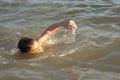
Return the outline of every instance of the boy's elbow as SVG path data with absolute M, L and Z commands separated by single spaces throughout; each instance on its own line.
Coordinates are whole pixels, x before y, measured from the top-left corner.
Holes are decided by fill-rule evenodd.
M 51 35 L 52 33 L 52 31 L 46 31 L 46 33 L 44 34 Z

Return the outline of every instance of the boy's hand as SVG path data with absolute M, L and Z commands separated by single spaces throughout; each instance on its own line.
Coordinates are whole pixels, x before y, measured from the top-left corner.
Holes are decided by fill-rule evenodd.
M 63 21 L 63 25 L 65 28 L 72 29 L 77 28 L 77 26 L 73 20 L 68 20 L 64 22 Z

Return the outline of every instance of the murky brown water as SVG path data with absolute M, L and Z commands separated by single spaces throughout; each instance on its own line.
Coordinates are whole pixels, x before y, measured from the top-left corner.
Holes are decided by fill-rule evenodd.
M 54 0 L 0 0 L 0 80 L 120 80 L 120 23 L 120 0 L 73 0 L 75 1 L 69 0 L 58 0 L 60 1 Z M 76 21 L 78 28 L 75 35 L 71 33 L 71 31 L 62 28 L 59 30 L 49 39 L 44 53 L 40 55 L 33 55 L 28 58 L 30 59 L 23 59 L 23 56 L 17 55 L 15 45 L 20 38 L 25 36 L 34 37 L 34 38 L 40 35 L 45 29 L 47 27 L 51 24 L 66 19 L 72 19 Z

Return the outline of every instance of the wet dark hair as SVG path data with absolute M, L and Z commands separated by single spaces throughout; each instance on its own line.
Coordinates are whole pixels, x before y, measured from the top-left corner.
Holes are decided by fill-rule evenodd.
M 31 46 L 33 43 L 34 39 L 32 38 L 24 37 L 20 39 L 18 43 L 18 48 L 19 48 L 21 52 L 26 53 L 24 52 L 29 52 L 31 48 Z

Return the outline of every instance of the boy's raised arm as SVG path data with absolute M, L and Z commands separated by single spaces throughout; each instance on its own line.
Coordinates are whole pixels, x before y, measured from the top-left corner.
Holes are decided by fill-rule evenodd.
M 74 21 L 72 20 L 67 20 L 69 21 L 65 21 L 53 24 L 46 29 L 41 36 L 38 37 L 37 40 L 40 44 L 41 42 L 41 45 L 45 42 L 50 35 L 58 29 L 58 28 L 63 27 L 70 29 L 77 28 L 77 27 Z

